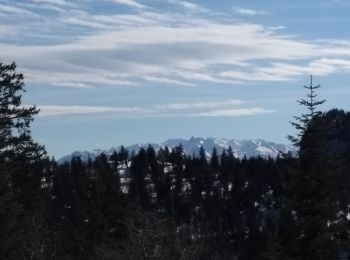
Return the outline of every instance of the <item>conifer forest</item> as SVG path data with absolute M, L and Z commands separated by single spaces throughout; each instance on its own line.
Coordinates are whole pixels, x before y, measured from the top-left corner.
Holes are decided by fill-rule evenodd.
M 22 106 L 22 97 L 25 93 L 24 77 L 17 69 L 15 63 L 9 64 L 0 63 L 0 259 L 9 260 L 27 259 L 36 260 L 140 259 L 155 260 L 224 259 L 251 260 L 310 260 L 350 259 L 350 113 L 339 108 L 320 113 L 323 101 L 317 98 L 318 86 L 312 83 L 305 88 L 305 97 L 299 101 L 305 113 L 284 120 L 291 121 L 298 131 L 298 135 L 288 137 L 298 150 L 297 154 L 282 153 L 276 158 L 250 157 L 236 158 L 232 149 L 205 151 L 202 146 L 198 154 L 186 155 L 181 144 L 173 149 L 163 147 L 156 151 L 151 145 L 134 152 L 122 148 L 111 155 L 102 154 L 86 161 L 74 156 L 70 161 L 59 163 L 47 155 L 45 148 L 32 139 L 31 123 L 40 111 L 34 106 Z

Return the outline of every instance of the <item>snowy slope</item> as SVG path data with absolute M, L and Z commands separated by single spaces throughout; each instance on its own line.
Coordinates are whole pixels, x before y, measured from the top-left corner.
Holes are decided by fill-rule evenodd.
M 295 154 L 295 147 L 288 145 L 275 143 L 259 139 L 242 140 L 219 138 L 211 138 L 192 137 L 188 140 L 182 139 L 169 139 L 161 144 L 136 144 L 126 147 L 127 150 L 137 152 L 142 147 L 146 148 L 150 145 L 157 151 L 161 147 L 167 146 L 170 150 L 181 143 L 186 154 L 191 155 L 197 155 L 201 145 L 210 155 L 214 147 L 215 147 L 220 155 L 223 149 L 227 149 L 231 147 L 236 157 L 240 158 L 247 157 L 253 157 L 260 156 L 266 158 L 270 156 L 275 157 L 281 152 L 285 153 L 289 151 Z M 58 160 L 59 164 L 65 161 L 69 161 L 74 156 L 80 156 L 82 160 L 86 161 L 89 157 L 92 159 L 103 152 L 109 155 L 121 148 L 119 147 L 113 147 L 107 150 L 94 150 L 90 152 L 86 151 L 77 151 Z

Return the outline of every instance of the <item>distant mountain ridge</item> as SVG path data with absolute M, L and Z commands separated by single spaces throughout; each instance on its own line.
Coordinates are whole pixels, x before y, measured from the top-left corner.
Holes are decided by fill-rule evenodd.
M 280 144 L 260 139 L 239 140 L 235 139 L 218 138 L 208 137 L 210 138 L 192 137 L 189 139 L 170 139 L 160 144 L 151 143 L 137 144 L 125 147 L 129 152 L 133 151 L 138 152 L 141 147 L 146 148 L 150 145 L 157 151 L 162 147 L 168 146 L 169 150 L 181 144 L 184 150 L 187 155 L 197 155 L 201 146 L 205 149 L 208 157 L 210 157 L 214 146 L 220 155 L 224 149 L 227 150 L 230 146 L 237 158 L 250 157 L 255 157 L 260 156 L 264 158 L 270 157 L 275 158 L 280 152 L 285 153 L 289 152 L 295 153 L 296 149 L 292 145 Z M 119 151 L 120 147 L 113 147 L 107 150 L 96 149 L 90 152 L 88 151 L 76 151 L 59 159 L 58 162 L 62 163 L 66 161 L 70 161 L 73 156 L 80 157 L 83 161 L 87 161 L 89 157 L 94 160 L 99 154 L 104 153 L 110 156 L 114 151 Z

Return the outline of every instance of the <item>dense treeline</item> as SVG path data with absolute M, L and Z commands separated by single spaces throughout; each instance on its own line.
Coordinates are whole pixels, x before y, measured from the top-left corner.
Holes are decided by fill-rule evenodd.
M 103 154 L 97 157 L 95 161 L 84 163 L 78 158 L 73 158 L 71 162 L 56 167 L 51 195 L 51 204 L 54 224 L 69 233 L 63 233 L 66 244 L 68 237 L 72 239 L 64 252 L 78 257 L 79 249 L 87 246 L 82 252 L 93 250 L 92 255 L 96 254 L 95 246 L 114 245 L 117 253 L 119 243 L 126 243 L 126 247 L 136 242 L 135 247 L 144 251 L 139 253 L 138 257 L 150 258 L 155 257 L 179 259 L 211 259 L 231 259 L 234 254 L 244 259 L 260 259 L 266 247 L 268 233 L 272 232 L 268 223 L 272 222 L 278 208 L 278 197 L 273 193 L 282 194 L 281 179 L 290 162 L 286 159 L 268 159 L 256 158 L 239 160 L 234 157 L 231 148 L 219 157 L 214 153 L 209 163 L 202 148 L 200 157 L 185 156 L 180 145 L 168 153 L 161 149 L 157 154 L 151 146 L 146 150 L 142 148 L 131 159 L 130 167 L 126 166 L 121 156 L 113 155 L 109 158 Z M 140 245 L 132 232 L 134 222 L 140 221 L 137 216 L 133 216 L 135 209 L 143 220 L 148 221 L 148 213 L 158 221 L 168 221 L 168 228 L 154 230 L 153 239 L 162 234 L 169 237 L 169 241 L 163 245 L 157 242 L 149 245 Z M 78 248 L 71 247 L 78 242 Z M 63 244 L 58 247 L 63 250 Z M 171 244 L 176 242 L 180 245 Z
M 198 155 L 188 156 L 180 145 L 170 151 L 166 146 L 157 151 L 150 146 L 131 153 L 123 148 L 111 155 L 102 154 L 94 160 L 83 161 L 75 156 L 70 161 L 60 165 L 46 156 L 44 149 L 33 141 L 30 135 L 30 123 L 38 112 L 35 107 L 21 106 L 21 95 L 24 89 L 23 75 L 15 72 L 16 64 L 0 64 L 0 259 L 261 259 L 349 259 L 350 193 L 350 114 L 340 110 L 332 110 L 323 114 L 315 111 L 315 106 L 323 102 L 301 100 L 301 104 L 306 105 L 310 113 L 297 118 L 295 125 L 300 131 L 300 136 L 290 138 L 299 148 L 298 157 L 282 154 L 276 158 L 237 158 L 229 147 L 220 154 L 214 149 L 209 157 L 204 149 L 200 148 Z M 310 96 L 315 97 L 312 86 Z

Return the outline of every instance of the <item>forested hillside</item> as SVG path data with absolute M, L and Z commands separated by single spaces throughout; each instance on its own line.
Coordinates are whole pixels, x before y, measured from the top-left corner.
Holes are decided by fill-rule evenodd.
M 24 91 L 23 75 L 16 72 L 16 64 L 0 64 L 0 259 L 257 259 L 349 259 L 350 181 L 350 113 L 336 109 L 323 113 L 317 111 L 317 106 L 321 104 L 313 99 L 315 89 L 311 83 L 309 96 L 300 102 L 308 109 L 306 114 L 296 118 L 295 125 L 300 132 L 299 136 L 290 138 L 299 149 L 298 155 L 281 154 L 276 158 L 236 158 L 231 147 L 220 152 L 200 150 L 199 155 L 186 155 L 181 144 L 172 149 L 161 148 L 156 152 L 152 146 L 132 154 L 123 148 L 110 155 L 102 154 L 85 162 L 74 156 L 71 161 L 61 164 L 49 159 L 43 148 L 32 140 L 30 133 L 30 124 L 38 111 L 35 107 L 21 106 L 21 96 Z M 206 155 L 206 151 L 211 154 L 210 161 Z
M 278 144 L 273 142 L 269 142 L 261 139 L 239 140 L 234 139 L 218 138 L 208 137 L 210 138 L 192 137 L 188 139 L 169 139 L 160 144 L 152 144 L 148 143 L 142 144 L 136 144 L 124 147 L 125 146 L 113 147 L 106 150 L 96 149 L 90 152 L 88 151 L 76 151 L 57 160 L 58 163 L 69 162 L 74 156 L 79 157 L 85 162 L 89 159 L 96 159 L 97 156 L 103 153 L 109 156 L 115 152 L 125 148 L 129 152 L 138 152 L 142 148 L 146 149 L 150 144 L 157 153 L 161 147 L 163 150 L 166 146 L 170 151 L 180 144 L 181 144 L 184 152 L 187 155 L 198 155 L 201 147 L 203 147 L 206 151 L 207 160 L 211 158 L 211 151 L 215 148 L 219 154 L 231 147 L 235 157 L 240 159 L 260 156 L 266 159 L 270 157 L 275 158 L 281 153 L 288 153 L 290 152 L 295 155 L 297 150 L 294 146 L 290 145 Z

